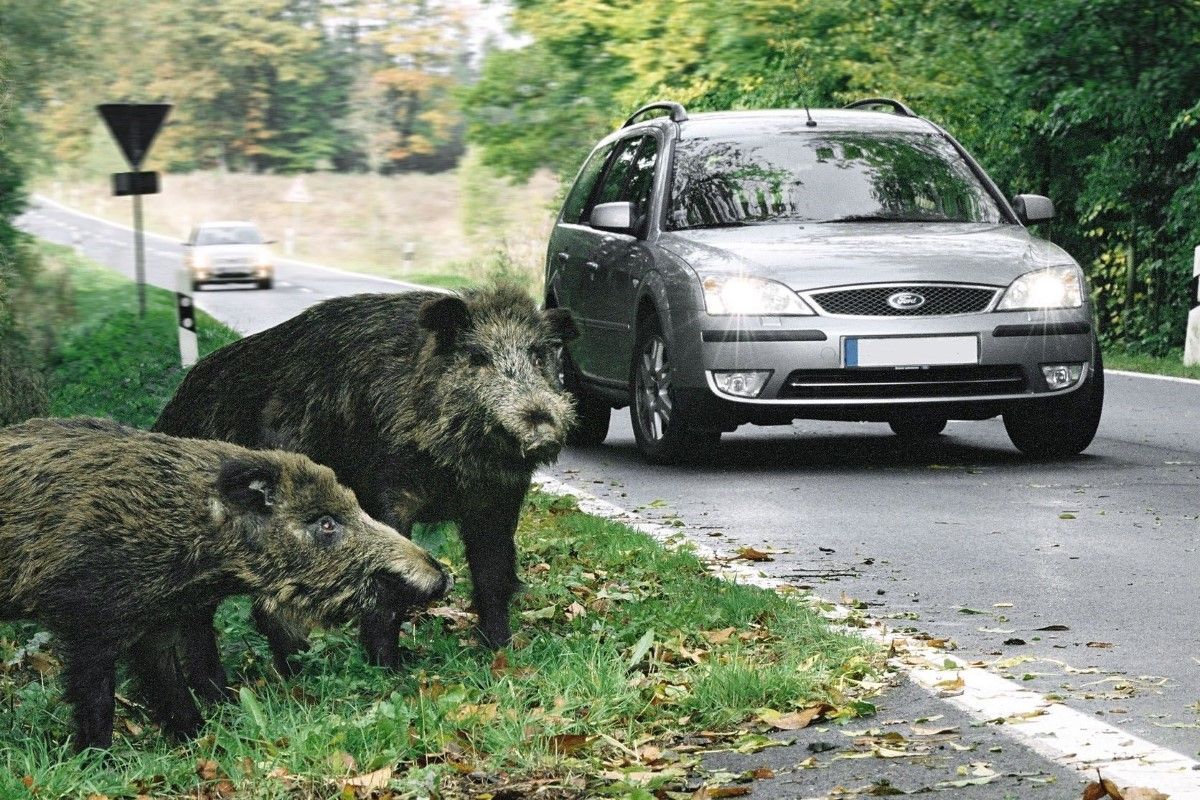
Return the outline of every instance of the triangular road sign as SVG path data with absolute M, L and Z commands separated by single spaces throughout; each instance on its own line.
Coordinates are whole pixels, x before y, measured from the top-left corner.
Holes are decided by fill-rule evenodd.
M 97 108 L 124 154 L 129 164 L 135 171 L 139 169 L 156 135 L 172 106 L 171 104 L 125 104 L 112 103 L 98 105 Z

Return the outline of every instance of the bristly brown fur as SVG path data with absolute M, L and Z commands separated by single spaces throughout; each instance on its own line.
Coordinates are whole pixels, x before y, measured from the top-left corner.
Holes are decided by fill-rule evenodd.
M 359 295 L 328 300 L 276 327 L 225 347 L 197 363 L 154 427 L 176 435 L 224 439 L 252 447 L 278 446 L 299 451 L 333 468 L 342 482 L 353 488 L 367 512 L 406 533 L 414 521 L 456 521 L 466 546 L 483 637 L 492 647 L 509 642 L 508 603 L 518 587 L 512 534 L 535 467 L 555 459 L 575 418 L 572 404 L 557 382 L 558 348 L 577 334 L 569 315 L 560 311 L 541 312 L 524 292 L 510 286 L 469 291 L 460 296 L 431 292 Z M 392 664 L 397 656 L 390 620 L 363 626 L 372 659 Z M 272 642 L 278 654 L 300 644 L 277 635 Z
M 128 658 L 165 730 L 177 736 L 190 735 L 203 723 L 174 655 L 176 642 L 193 624 L 212 625 L 205 617 L 224 596 L 249 593 L 268 606 L 285 606 L 308 620 L 336 622 L 440 593 L 447 586 L 444 570 L 421 549 L 363 513 L 352 492 L 339 484 L 333 472 L 296 453 L 248 450 L 228 443 L 177 439 L 95 419 L 43 420 L 0 429 L 0 619 L 34 618 L 54 633 L 65 660 L 67 695 L 76 707 L 76 747 L 107 747 L 111 740 L 115 668 L 118 657 Z M 191 688 L 210 697 L 224 690 L 223 672 L 211 682 Z

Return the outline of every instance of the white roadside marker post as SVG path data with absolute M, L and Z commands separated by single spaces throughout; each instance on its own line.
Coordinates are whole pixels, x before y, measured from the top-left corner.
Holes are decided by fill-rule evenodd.
M 1194 265 L 1193 276 L 1189 284 L 1189 294 L 1190 308 L 1188 319 L 1183 362 L 1185 366 L 1193 366 L 1200 365 L 1200 245 L 1194 250 Z
M 194 303 L 190 269 L 182 268 L 178 271 L 178 287 L 176 295 L 177 303 L 179 347 L 182 367 L 187 368 L 195 364 L 198 359 L 198 346 L 195 326 Z

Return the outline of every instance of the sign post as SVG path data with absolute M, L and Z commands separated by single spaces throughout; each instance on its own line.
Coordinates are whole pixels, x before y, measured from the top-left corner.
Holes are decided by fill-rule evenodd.
M 1194 267 L 1193 276 L 1189 284 L 1189 292 L 1190 310 L 1188 315 L 1184 355 L 1183 361 L 1185 366 L 1191 366 L 1200 365 L 1200 246 L 1194 250 Z
M 142 206 L 141 195 L 159 193 L 159 176 L 157 172 L 141 172 L 141 166 L 155 137 L 172 106 L 164 103 L 149 104 L 110 103 L 98 105 L 97 108 L 133 171 L 113 174 L 113 193 L 117 196 L 133 195 L 133 205 L 135 257 L 135 272 L 138 290 L 139 314 L 144 318 L 146 309 L 145 290 L 145 263 Z
M 195 324 L 194 301 L 191 271 L 185 267 L 181 267 L 177 274 L 178 283 L 176 296 L 177 302 L 179 348 L 181 359 L 181 367 L 187 368 L 195 364 L 198 359 L 198 349 L 197 336 Z

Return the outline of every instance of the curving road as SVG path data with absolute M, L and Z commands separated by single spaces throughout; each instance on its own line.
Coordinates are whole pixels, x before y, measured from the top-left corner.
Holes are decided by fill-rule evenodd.
M 1068 706 L 1192 759 L 1200 744 L 1200 383 L 1109 373 L 1104 417 L 1095 444 L 1079 459 L 1053 463 L 1030 463 L 1012 448 L 999 421 L 951 422 L 945 434 L 923 447 L 904 446 L 884 425 L 806 422 L 775 429 L 744 428 L 724 439 L 707 464 L 673 468 L 648 467 L 637 457 L 626 410 L 617 411 L 607 444 L 591 450 L 566 452 L 549 474 L 642 516 L 679 521 L 694 539 L 729 552 L 743 545 L 774 551 L 762 573 L 813 589 L 827 599 L 854 598 L 894 628 L 952 640 L 956 656 L 968 662 L 1005 663 L 1017 684 L 1060 699 Z M 197 304 L 244 334 L 269 327 L 326 297 L 364 291 L 398 291 L 412 285 L 283 260 L 274 291 L 219 289 L 200 293 Z M 40 200 L 20 222 L 26 230 L 53 241 L 75 245 L 89 257 L 131 274 L 129 231 Z M 151 283 L 174 289 L 181 248 L 174 240 L 148 236 L 148 272 Z M 1038 792 L 1039 797 L 1078 797 L 1075 786 L 1061 794 Z M 1174 793 L 1171 797 L 1200 797 L 1200 772 L 1193 793 Z

